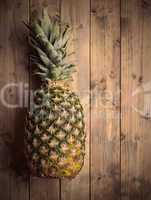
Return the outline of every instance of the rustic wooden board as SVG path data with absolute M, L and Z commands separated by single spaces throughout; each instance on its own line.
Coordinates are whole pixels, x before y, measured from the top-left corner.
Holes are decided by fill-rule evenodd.
M 0 195 L 1 199 L 6 200 L 11 199 L 18 200 L 22 199 L 27 200 L 29 195 L 28 192 L 28 180 L 21 177 L 18 173 L 23 170 L 22 166 L 23 160 L 23 139 L 24 131 L 23 133 L 24 121 L 25 105 L 22 104 L 25 99 L 24 86 L 28 82 L 27 57 L 27 50 L 25 28 L 22 21 L 27 21 L 28 15 L 28 1 L 15 0 L 13 1 L 7 0 L 0 2 L 0 85 L 1 91 L 0 98 L 1 96 L 0 109 L 0 120 L 1 118 L 0 127 Z M 19 104 L 14 107 L 15 104 Z M 7 84 L 12 84 L 10 86 Z
M 79 200 L 77 199 L 91 200 L 151 200 L 151 161 L 150 156 L 151 137 L 150 133 L 151 125 L 151 97 L 150 93 L 151 87 L 151 65 L 150 61 L 151 53 L 151 4 L 149 0 L 67 0 L 14 0 L 12 4 L 10 0 L 0 1 L 0 118 L 0 198 L 3 200 L 30 200 Z M 30 178 L 30 181 L 20 173 L 24 173 L 23 138 L 24 117 L 28 100 L 28 90 L 38 87 L 38 83 L 33 77 L 29 79 L 27 47 L 27 42 L 26 38 L 27 32 L 26 28 L 23 26 L 22 21 L 28 22 L 30 13 L 36 9 L 40 9 L 44 6 L 48 6 L 50 15 L 58 14 L 64 22 L 69 23 L 73 29 L 69 52 L 75 51 L 75 53 L 67 59 L 76 64 L 77 68 L 72 85 L 73 90 L 78 93 L 84 106 L 87 136 L 85 165 L 79 175 L 73 180 L 69 180 Z M 2 100 L 2 88 L 8 83 L 19 84 L 20 88 L 24 88 L 24 92 L 20 94 L 17 86 L 15 85 L 7 89 L 5 93 L 5 97 L 6 101 L 12 104 L 20 101 L 21 104 L 19 108 L 8 108 Z M 25 83 L 31 83 L 29 89 Z
M 120 0 L 101 0 L 93 0 L 91 3 L 91 199 L 94 200 L 100 199 L 112 200 L 116 200 L 120 198 L 120 97 L 119 93 L 120 85 Z
M 142 151 L 141 167 L 143 164 L 143 179 L 140 180 L 141 184 L 142 186 L 143 184 L 143 195 L 142 195 L 144 200 L 148 200 L 151 199 L 151 172 L 150 174 L 151 168 L 151 159 L 150 155 L 151 149 L 151 136 L 150 132 L 151 128 L 151 58 L 151 9 L 151 5 L 149 1 L 145 3 L 142 3 L 142 11 L 143 17 L 142 15 L 143 20 L 142 33 L 143 34 L 142 41 L 143 45 L 142 46 L 142 55 L 141 53 L 142 59 L 141 58 L 142 64 L 142 80 L 144 84 L 143 86 L 144 88 L 143 93 L 144 91 L 144 101 L 142 105 L 143 112 L 142 127 L 142 133 L 141 133 L 143 138 L 142 142 L 143 147 Z
M 122 194 L 122 200 L 143 200 L 147 200 L 151 199 L 151 174 L 150 176 L 151 161 L 149 156 L 150 152 L 151 140 L 150 133 L 151 125 L 150 121 L 151 115 L 151 97 L 150 95 L 151 85 L 150 81 L 151 77 L 151 65 L 150 61 L 151 53 L 151 25 L 150 2 L 137 0 L 132 1 L 128 0 L 122 0 L 122 31 L 121 72 L 122 93 L 121 98 L 121 112 L 122 110 L 121 117 L 122 115 L 121 124 L 121 152 L 121 156 Z
M 89 83 L 90 79 L 89 78 L 90 74 L 89 51 L 89 25 L 90 19 L 89 15 L 90 7 L 90 0 L 62 0 L 61 11 L 61 17 L 62 21 L 70 24 L 73 29 L 72 34 L 72 41 L 69 45 L 69 52 L 75 51 L 75 54 L 71 56 L 68 60 L 76 64 L 77 72 L 74 76 L 74 80 L 72 86 L 73 90 L 79 94 L 81 101 L 84 107 L 86 127 L 85 129 L 87 133 L 85 163 L 83 168 L 79 175 L 75 179 L 71 180 L 65 180 L 61 181 L 61 199 L 64 200 L 68 199 L 69 200 L 85 199 L 88 200 L 89 198 L 89 129 L 90 131 L 89 124 L 89 99 L 90 93 L 89 88 L 90 90 Z
M 59 200 L 60 196 L 60 184 L 58 179 L 51 179 L 31 178 L 30 187 L 30 199 L 33 200 L 42 200 L 40 199 L 47 200 L 49 199 L 54 200 Z M 48 7 L 49 14 L 52 16 L 58 14 L 60 14 L 60 1 L 58 0 L 31 0 L 30 6 L 31 14 L 34 10 L 38 10 L 40 11 L 42 7 Z M 36 88 L 37 88 L 37 82 L 32 81 L 31 87 Z

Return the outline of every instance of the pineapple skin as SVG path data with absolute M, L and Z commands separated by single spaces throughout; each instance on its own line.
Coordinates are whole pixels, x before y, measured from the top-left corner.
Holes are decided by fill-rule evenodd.
M 85 147 L 85 143 L 86 135 L 84 129 L 84 120 L 83 109 L 80 103 L 80 101 L 77 95 L 69 89 L 63 86 L 50 86 L 46 85 L 41 87 L 41 89 L 35 91 L 34 96 L 34 102 L 32 108 L 27 116 L 26 125 L 25 143 L 26 149 L 25 149 L 27 160 L 28 167 L 31 175 L 41 177 L 66 178 L 74 178 L 80 171 L 84 163 Z

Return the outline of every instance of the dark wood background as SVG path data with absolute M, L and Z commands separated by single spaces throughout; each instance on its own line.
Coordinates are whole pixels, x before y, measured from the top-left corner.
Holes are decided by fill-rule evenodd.
M 80 200 L 151 200 L 151 97 L 151 25 L 151 0 L 31 0 L 0 0 L 0 93 L 1 97 L 0 102 L 0 200 Z M 69 58 L 77 64 L 77 72 L 74 77 L 73 87 L 75 91 L 78 91 L 85 109 L 85 115 L 87 136 L 85 165 L 80 174 L 74 180 L 42 179 L 29 177 L 21 174 L 24 170 L 23 145 L 24 125 L 25 113 L 27 108 L 29 89 L 35 88 L 36 84 L 29 70 L 28 63 L 27 31 L 22 22 L 23 21 L 28 22 L 32 11 L 43 6 L 48 6 L 50 15 L 59 14 L 62 20 L 71 24 L 73 28 L 73 39 L 69 49 L 77 52 Z M 4 105 L 3 98 L 11 104 L 21 101 L 24 105 L 14 108 L 10 108 Z M 17 84 L 7 88 L 3 96 L 4 87 L 10 83 Z M 24 92 L 20 96 L 18 84 L 21 88 L 24 88 Z

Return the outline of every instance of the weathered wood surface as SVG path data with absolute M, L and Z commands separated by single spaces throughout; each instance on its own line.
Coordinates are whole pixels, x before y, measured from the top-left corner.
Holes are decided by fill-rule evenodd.
M 151 115 L 151 101 L 150 90 L 151 85 L 150 81 L 151 77 L 150 63 L 151 51 L 151 4 L 149 0 L 34 0 L 6 0 L 0 2 L 0 119 L 0 199 L 5 200 L 16 200 L 20 199 L 27 200 L 76 200 L 80 199 L 89 200 L 151 200 L 151 175 L 150 171 L 151 165 L 150 153 L 151 137 L 150 133 L 151 125 L 150 121 Z M 28 89 L 25 83 L 30 83 L 30 89 L 37 87 L 37 82 L 31 78 L 31 73 L 28 69 L 27 42 L 26 38 L 27 32 L 21 21 L 28 22 L 32 11 L 41 8 L 41 6 L 48 6 L 50 15 L 58 14 L 63 21 L 68 23 L 73 27 L 72 40 L 69 51 L 75 51 L 74 55 L 70 56 L 69 61 L 75 62 L 77 69 L 72 86 L 75 91 L 78 92 L 84 106 L 87 136 L 85 165 L 80 174 L 74 180 L 43 179 L 30 177 L 30 180 L 17 172 L 24 172 L 23 157 L 23 132 L 25 112 L 28 98 Z M 18 108 L 9 108 L 3 103 L 2 93 L 4 86 L 9 83 L 18 84 L 6 90 L 5 95 L 6 101 L 12 104 L 22 100 L 26 105 L 22 105 Z M 20 94 L 17 86 L 23 87 L 25 86 L 24 92 Z
M 67 200 L 65 199 L 71 200 L 84 199 L 89 200 L 89 187 L 90 189 L 89 182 L 89 134 L 90 130 L 89 125 L 89 119 L 90 113 L 89 106 L 90 90 L 89 92 L 90 86 L 90 81 L 89 77 L 90 77 L 89 47 L 89 31 L 90 33 L 89 26 L 90 18 L 89 14 L 90 0 L 62 0 L 61 9 L 61 17 L 62 21 L 67 22 L 73 28 L 71 40 L 70 45 L 69 53 L 75 52 L 68 60 L 75 63 L 77 68 L 77 73 L 74 74 L 74 81 L 72 87 L 78 94 L 84 107 L 85 119 L 86 128 L 85 128 L 87 136 L 86 143 L 86 153 L 84 165 L 83 169 L 80 173 L 75 179 L 71 180 L 63 180 L 61 186 L 61 200 Z
M 104 0 L 100 1 L 96 0 L 91 2 L 91 8 L 91 197 L 93 200 L 100 199 L 115 200 L 120 198 L 120 122 L 120 97 L 119 93 L 120 87 L 120 1 L 116 0 Z
M 13 3 L 9 0 L 0 1 L 0 101 L 0 167 L 0 198 L 4 200 L 8 199 L 17 200 L 23 199 L 24 200 L 28 200 L 28 181 L 23 177 L 19 177 L 16 173 L 15 169 L 22 169 L 23 157 L 22 158 L 23 149 L 24 123 L 25 105 L 23 105 L 25 98 L 23 91 L 24 84 L 28 83 L 28 71 L 26 67 L 27 65 L 27 49 L 25 31 L 22 21 L 27 21 L 28 17 L 28 1 L 24 1 L 14 0 Z
M 151 127 L 151 123 L 150 119 L 151 115 L 151 98 L 150 94 L 151 88 L 151 65 L 150 61 L 151 53 L 151 8 L 150 1 L 130 0 L 122 0 L 121 4 L 122 24 L 122 32 L 121 55 L 121 86 L 122 90 L 121 97 L 121 156 L 122 198 L 122 200 L 151 200 L 151 172 L 150 174 L 151 164 L 150 154 L 151 138 L 150 131 Z

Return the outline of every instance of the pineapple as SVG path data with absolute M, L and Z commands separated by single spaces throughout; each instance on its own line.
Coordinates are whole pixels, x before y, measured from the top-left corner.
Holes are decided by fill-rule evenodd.
M 35 15 L 28 27 L 30 30 L 29 42 L 32 50 L 30 56 L 32 65 L 36 66 L 37 71 L 35 72 L 41 79 L 41 87 L 34 92 L 34 99 L 26 120 L 25 149 L 28 165 L 31 175 L 40 177 L 73 178 L 79 173 L 84 163 L 85 147 L 85 138 L 83 109 L 78 97 L 70 88 L 68 82 L 71 78 L 72 73 L 74 70 L 75 65 L 66 63 L 65 59 L 67 56 L 67 47 L 70 29 L 67 25 L 61 30 L 59 21 L 54 18 L 50 18 L 45 7 L 42 12 L 41 16 Z

